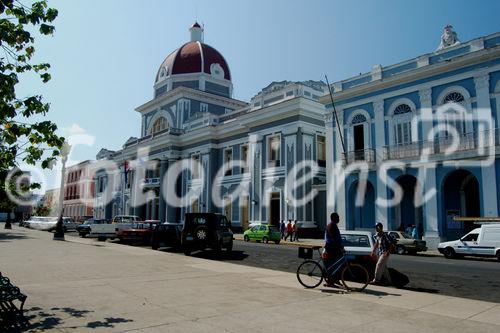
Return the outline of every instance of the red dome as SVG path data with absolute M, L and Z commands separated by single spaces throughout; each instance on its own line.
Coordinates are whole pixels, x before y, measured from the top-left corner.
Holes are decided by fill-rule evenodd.
M 179 74 L 200 73 L 202 72 L 210 74 L 210 68 L 212 64 L 219 64 L 224 71 L 224 79 L 231 80 L 229 68 L 224 58 L 217 50 L 210 46 L 197 41 L 193 41 L 185 44 L 166 57 L 157 74 L 156 83 L 161 77 Z M 166 68 L 166 72 L 162 73 L 162 68 Z

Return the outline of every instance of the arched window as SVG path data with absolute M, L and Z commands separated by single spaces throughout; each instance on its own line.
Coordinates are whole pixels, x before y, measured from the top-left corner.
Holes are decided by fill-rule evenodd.
M 443 104 L 450 103 L 461 103 L 465 101 L 465 99 L 463 95 L 461 93 L 457 92 L 450 92 L 443 100 Z
M 154 134 L 167 128 L 168 127 L 168 123 L 164 117 L 161 117 L 156 120 L 151 128 L 150 133 L 150 134 Z
M 411 133 L 412 125 L 412 111 L 411 107 L 407 104 L 403 103 L 398 105 L 394 110 L 393 114 L 394 134 L 394 140 L 396 145 L 405 145 L 411 143 L 412 139 L 412 131 Z
M 458 113 L 454 110 L 449 110 L 445 115 L 445 119 L 446 127 L 449 128 L 454 127 L 459 134 L 465 134 L 467 130 L 466 131 L 466 126 L 465 115 Z M 454 103 L 463 104 L 465 100 L 464 96 L 459 92 L 454 91 L 449 93 L 445 96 L 443 100 L 443 104 Z M 446 137 L 450 136 L 451 129 L 445 132 Z
M 355 125 L 355 124 L 359 124 L 363 123 L 367 121 L 366 117 L 362 114 L 357 114 L 359 115 L 355 115 L 352 120 L 352 124 Z

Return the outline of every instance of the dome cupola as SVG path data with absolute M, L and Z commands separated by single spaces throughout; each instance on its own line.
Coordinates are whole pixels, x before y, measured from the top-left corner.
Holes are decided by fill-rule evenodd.
M 230 97 L 232 93 L 232 89 L 231 76 L 228 64 L 220 52 L 203 42 L 203 33 L 204 29 L 196 22 L 189 28 L 191 41 L 183 45 L 168 55 L 161 65 L 157 73 L 155 83 L 156 97 L 179 86 L 186 86 L 192 88 Z

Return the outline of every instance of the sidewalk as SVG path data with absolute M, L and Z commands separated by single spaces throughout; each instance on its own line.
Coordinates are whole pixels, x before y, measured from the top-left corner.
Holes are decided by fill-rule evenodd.
M 301 239 L 298 241 L 293 241 L 295 242 L 282 240 L 280 242 L 281 245 L 294 246 L 298 246 L 296 247 L 303 246 L 324 246 L 324 240 L 322 239 Z M 418 252 L 418 254 L 416 255 L 436 257 L 437 256 L 444 256 L 441 254 L 436 250 L 429 250 L 422 252 Z M 244 241 L 243 236 L 243 234 L 234 234 L 234 239 L 240 241 Z
M 293 274 L 189 257 L 183 255 L 67 236 L 65 242 L 53 241 L 50 233 L 24 229 L 14 226 L 14 230 L 0 230 L 0 270 L 27 294 L 26 313 L 32 325 L 32 331 L 57 332 L 221 332 L 312 332 L 316 331 L 347 332 L 500 332 L 500 304 L 421 293 L 369 285 L 367 292 L 346 294 L 336 289 L 319 288 L 314 290 L 306 290 L 300 286 Z

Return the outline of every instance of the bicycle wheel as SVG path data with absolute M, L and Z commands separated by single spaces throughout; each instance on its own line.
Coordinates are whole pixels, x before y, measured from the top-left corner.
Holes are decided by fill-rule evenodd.
M 341 280 L 346 289 L 350 291 L 361 291 L 365 289 L 369 282 L 369 274 L 365 267 L 361 265 L 357 264 L 353 264 L 347 263 L 342 271 Z
M 320 265 L 316 261 L 310 260 L 306 260 L 298 267 L 297 272 L 297 278 L 300 283 L 306 288 L 314 288 L 320 285 L 323 280 L 323 271 Z

